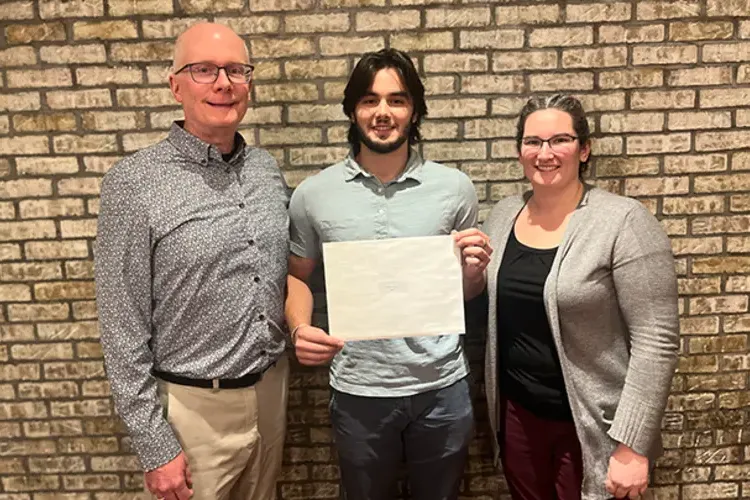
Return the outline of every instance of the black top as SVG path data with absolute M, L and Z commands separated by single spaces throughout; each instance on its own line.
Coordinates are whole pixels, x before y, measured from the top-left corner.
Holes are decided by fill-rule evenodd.
M 547 318 L 543 300 L 544 284 L 550 270 L 558 248 L 536 249 L 524 245 L 517 240 L 513 229 L 510 234 L 498 273 L 497 286 L 498 377 L 501 393 L 541 418 L 556 420 L 572 420 L 559 359 Z

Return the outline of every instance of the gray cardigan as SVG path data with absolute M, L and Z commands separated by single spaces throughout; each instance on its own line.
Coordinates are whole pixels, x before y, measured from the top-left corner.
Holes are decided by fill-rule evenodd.
M 610 457 L 619 441 L 653 460 L 662 452 L 661 423 L 676 363 L 679 343 L 676 275 L 670 243 L 661 226 L 652 214 L 638 201 L 587 186 L 582 199 L 570 219 L 544 287 L 544 303 L 561 364 L 576 429 L 582 446 L 584 475 L 581 499 L 592 500 L 611 498 L 604 486 Z M 494 257 L 488 268 L 489 309 L 485 367 L 485 386 L 496 462 L 498 455 L 497 433 L 499 418 L 497 371 L 497 275 L 505 246 L 516 217 L 530 194 L 503 199 L 493 208 L 483 228 L 495 250 Z

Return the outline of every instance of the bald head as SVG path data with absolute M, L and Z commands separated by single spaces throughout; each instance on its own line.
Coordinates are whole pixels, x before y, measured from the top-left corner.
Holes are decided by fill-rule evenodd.
M 198 23 L 185 30 L 177 39 L 174 47 L 173 70 L 179 69 L 186 64 L 207 60 L 203 54 L 213 55 L 221 57 L 225 54 L 242 54 L 241 59 L 235 62 L 249 63 L 249 53 L 245 43 L 231 28 L 215 23 Z

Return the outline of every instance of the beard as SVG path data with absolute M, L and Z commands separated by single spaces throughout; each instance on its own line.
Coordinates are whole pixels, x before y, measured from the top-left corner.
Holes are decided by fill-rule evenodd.
M 376 153 L 383 154 L 387 154 L 397 150 L 406 142 L 409 137 L 411 124 L 407 125 L 400 135 L 392 141 L 388 142 L 376 142 L 369 138 L 365 132 L 360 126 L 359 124 L 355 124 L 359 139 L 362 144 L 370 150 Z

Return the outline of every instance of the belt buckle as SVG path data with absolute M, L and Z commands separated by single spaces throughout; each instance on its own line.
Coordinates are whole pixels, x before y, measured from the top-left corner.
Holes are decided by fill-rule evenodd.
M 212 379 L 212 390 L 217 392 L 220 387 L 220 379 Z

